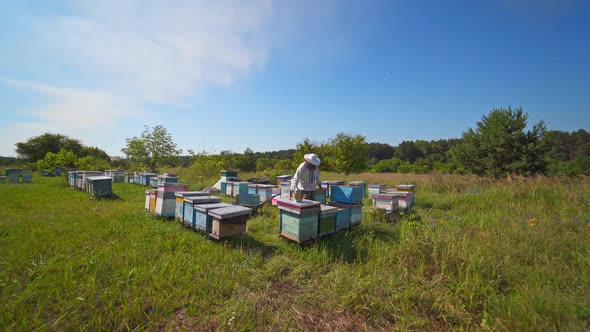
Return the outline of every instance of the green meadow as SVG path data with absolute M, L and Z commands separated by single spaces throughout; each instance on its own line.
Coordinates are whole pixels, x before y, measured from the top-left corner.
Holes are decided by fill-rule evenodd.
M 362 174 L 348 177 L 332 173 L 322 173 L 322 179 L 364 180 L 388 184 L 411 183 L 417 184 L 416 203 L 412 210 L 391 217 L 371 208 L 371 199 L 365 199 L 362 225 L 304 245 L 278 237 L 278 209 L 266 205 L 249 221 L 247 234 L 218 241 L 175 222 L 150 216 L 144 209 L 145 187 L 114 182 L 112 198 L 97 198 L 68 186 L 65 178 L 40 177 L 35 173 L 31 184 L 0 183 L 0 331 L 73 330 L 263 330 L 274 331 L 297 330 L 543 330 L 586 331 L 590 329 L 590 178 L 510 178 L 500 181 L 460 175 Z M 180 173 L 182 183 L 193 184 Z

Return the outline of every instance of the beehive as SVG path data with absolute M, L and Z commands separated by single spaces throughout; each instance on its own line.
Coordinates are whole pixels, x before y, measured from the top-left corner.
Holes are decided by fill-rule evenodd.
M 89 193 L 95 196 L 112 196 L 112 178 L 108 176 L 89 176 L 87 178 L 89 189 Z
M 386 185 L 384 184 L 380 184 L 372 183 L 368 185 L 369 196 L 370 195 L 383 193 L 385 191 Z
M 336 224 L 337 214 L 338 208 L 326 205 L 320 205 L 321 209 L 318 222 L 318 235 L 319 237 L 334 233 L 336 232 Z
M 150 207 L 150 192 L 149 190 L 145 190 L 145 196 L 146 194 L 145 202 L 144 206 L 147 212 L 148 211 L 149 213 Z
M 234 181 L 229 181 L 227 183 L 226 181 L 226 186 L 225 195 L 230 196 L 234 195 L 233 194 Z
M 257 191 L 260 196 L 260 198 L 261 202 L 266 200 L 270 197 L 271 197 L 273 192 L 273 188 L 277 188 L 275 186 L 271 185 L 262 184 L 258 184 L 257 187 Z
M 22 170 L 18 168 L 7 168 L 5 171 L 8 178 L 8 181 L 12 183 L 17 183 L 19 182 Z
M 389 213 L 390 213 L 399 209 L 399 199 L 401 195 L 396 193 L 387 193 L 383 194 L 375 194 L 371 195 L 373 202 L 373 207 L 384 210 Z
M 399 184 L 401 185 L 397 185 L 396 188 L 398 191 L 411 192 L 415 192 L 415 185 L 413 184 Z
M 315 198 L 313 199 L 316 201 L 322 204 L 326 204 L 327 199 L 326 198 L 326 191 L 324 190 L 316 189 L 314 193 Z
M 212 229 L 209 235 L 214 238 L 218 239 L 229 236 L 244 234 L 247 228 L 246 223 L 253 209 L 236 205 L 217 209 L 208 210 L 208 214 L 212 219 Z
M 325 188 L 327 191 L 327 196 L 331 197 L 332 195 L 332 194 L 331 190 L 332 186 L 340 185 L 344 185 L 346 183 L 342 180 L 329 180 L 331 181 L 327 181 L 327 188 Z
M 196 210 L 196 206 L 200 205 L 220 203 L 221 199 L 220 197 L 210 196 L 209 197 L 205 196 L 191 196 L 184 198 L 184 207 L 183 218 L 184 224 L 188 227 L 195 228 L 196 218 L 197 213 Z
M 249 192 L 248 186 L 248 182 L 234 182 L 233 187 L 233 196 L 237 197 L 237 195 L 242 194 L 248 194 Z
M 28 183 L 32 182 L 32 169 L 23 169 L 21 170 L 22 182 L 24 183 Z
M 149 211 L 151 214 L 155 214 L 156 205 L 157 201 L 157 197 L 158 193 L 157 189 L 150 189 L 148 190 L 149 194 Z
M 243 206 L 252 207 L 256 206 L 260 204 L 260 195 L 256 194 L 251 194 L 243 193 L 237 195 L 237 204 Z
M 0 183 L 6 183 L 6 181 L 7 177 L 5 176 L 0 176 Z
M 304 199 L 300 202 L 296 202 L 295 200 L 286 200 L 280 199 L 276 201 L 280 210 L 279 231 L 281 236 L 292 240 L 299 243 L 314 239 L 318 237 L 318 226 L 319 216 L 321 209 L 319 202 Z
M 362 196 L 365 197 L 366 197 L 368 193 L 367 186 L 367 182 L 365 181 L 350 181 L 348 185 L 352 187 L 360 187 L 362 191 Z
M 201 191 L 182 191 L 178 192 L 175 192 L 175 199 L 176 203 L 175 212 L 175 218 L 180 221 L 184 220 L 183 219 L 184 209 L 184 202 L 185 204 L 184 198 L 189 197 L 208 197 L 211 195 L 207 192 Z
M 331 191 L 330 195 L 332 203 L 333 202 L 349 204 L 358 204 L 362 203 L 363 197 L 362 187 L 354 187 L 338 185 L 332 185 L 330 191 Z
M 168 183 L 158 185 L 156 207 L 155 214 L 161 217 L 174 217 L 176 209 L 176 200 L 175 193 L 181 191 L 188 191 L 188 185 L 186 184 Z
M 196 230 L 205 232 L 208 234 L 212 232 L 212 217 L 207 213 L 211 210 L 233 206 L 231 204 L 225 203 L 210 203 L 208 204 L 201 204 L 193 205 L 192 210 L 193 216 L 191 222 L 191 227 Z M 185 221 L 185 225 L 187 225 L 186 220 Z
M 348 204 L 336 202 L 331 202 L 330 205 L 333 206 L 340 208 L 344 208 L 349 210 L 350 225 L 348 226 L 354 226 L 359 225 L 362 221 L 362 204 Z

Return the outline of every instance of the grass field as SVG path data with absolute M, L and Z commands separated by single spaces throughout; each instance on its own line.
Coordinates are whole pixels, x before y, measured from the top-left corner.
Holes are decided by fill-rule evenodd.
M 409 182 L 418 184 L 414 210 L 391 221 L 365 201 L 361 226 L 304 246 L 278 237 L 278 210 L 268 205 L 248 223 L 247 235 L 218 241 L 188 229 L 174 221 L 150 217 L 144 210 L 144 188 L 138 185 L 114 183 L 114 198 L 98 199 L 68 186 L 64 178 L 44 178 L 34 175 L 32 184 L 0 184 L 0 330 L 9 330 L 319 330 L 552 330 L 579 331 L 590 330 L 590 178 L 518 178 L 499 181 L 463 176 L 368 174 L 347 177 L 325 173 L 323 179 L 366 180 L 390 185 Z

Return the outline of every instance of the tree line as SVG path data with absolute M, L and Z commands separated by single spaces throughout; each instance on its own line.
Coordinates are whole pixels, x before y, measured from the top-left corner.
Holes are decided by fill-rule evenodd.
M 471 128 L 462 133 L 462 137 L 454 139 L 403 141 L 396 147 L 385 143 L 366 142 L 365 136 L 346 133 L 339 133 L 333 138 L 320 142 L 306 138 L 293 149 L 264 152 L 255 152 L 248 147 L 242 154 L 226 150 L 214 155 L 190 150 L 185 154 L 176 146 L 170 133 L 162 126 L 146 127 L 140 136 L 128 138 L 122 151 L 126 157 L 112 157 L 98 147 L 86 147 L 79 141 L 60 134 L 47 133 L 16 144 L 16 150 L 20 161 L 32 164 L 43 171 L 58 167 L 65 169 L 97 169 L 118 168 L 156 171 L 159 167 L 186 167 L 193 170 L 194 174 L 216 172 L 220 169 L 235 169 L 247 172 L 255 172 L 267 175 L 290 174 L 302 160 L 305 153 L 317 153 L 322 160 L 321 169 L 346 174 L 364 172 L 429 173 L 434 171 L 447 173 L 474 174 L 499 178 L 508 174 L 531 175 L 539 174 L 552 175 L 590 175 L 590 133 L 583 129 L 573 132 L 547 130 L 543 120 L 528 127 L 528 115 L 520 108 L 514 109 L 510 108 L 492 110 Z M 0 157 L 0 162 L 15 163 L 10 157 Z

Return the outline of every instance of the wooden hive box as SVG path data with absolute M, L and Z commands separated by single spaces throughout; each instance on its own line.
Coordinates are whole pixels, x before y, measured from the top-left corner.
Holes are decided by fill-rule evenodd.
M 386 186 L 385 184 L 378 184 L 372 183 L 368 185 L 368 186 L 369 195 L 376 194 L 384 193 Z
M 248 186 L 248 182 L 234 182 L 233 187 L 233 196 L 236 196 L 240 194 L 248 194 L 249 188 Z
M 257 188 L 257 184 L 249 183 L 248 186 L 248 194 L 256 194 L 258 193 Z
M 233 170 L 221 170 L 221 180 L 222 182 L 226 182 L 230 179 L 227 178 L 233 178 L 237 177 L 238 172 Z
M 385 210 L 388 214 L 399 209 L 399 200 L 401 195 L 397 193 L 387 193 L 383 194 L 375 194 L 371 195 L 373 202 L 373 207 Z
M 327 200 L 326 195 L 326 191 L 324 190 L 316 189 L 314 194 L 315 196 L 315 201 L 316 201 L 322 204 L 326 204 Z
M 91 195 L 98 196 L 112 196 L 112 178 L 109 176 L 88 176 L 87 179 L 89 186 L 89 191 Z
M 277 205 L 280 210 L 279 231 L 281 236 L 299 243 L 305 242 L 314 239 L 318 237 L 318 224 L 321 208 L 320 203 L 315 201 L 304 199 L 300 202 L 293 200 L 289 200 L 277 199 Z
M 273 188 L 277 187 L 276 186 L 264 184 L 258 184 L 257 187 L 258 194 L 260 195 L 260 199 L 261 201 L 265 201 L 267 199 L 272 196 Z
M 199 191 L 178 191 L 180 192 L 175 192 L 175 199 L 176 203 L 175 210 L 175 219 L 182 221 L 184 220 L 183 216 L 184 212 L 184 205 L 185 203 L 184 198 L 189 197 L 209 197 L 210 193 L 209 192 Z
M 208 211 L 208 215 L 212 217 L 212 228 L 210 236 L 216 239 L 229 236 L 244 234 L 247 230 L 246 223 L 252 211 L 252 209 L 245 207 L 234 205 L 223 208 L 215 209 Z
M 226 186 L 225 195 L 230 196 L 234 195 L 233 194 L 234 181 L 229 181 L 227 183 L 226 181 Z
M 149 211 L 151 214 L 155 214 L 156 205 L 157 199 L 157 193 L 158 195 L 157 189 L 149 189 L 148 191 L 150 196 Z
M 22 169 L 21 174 L 22 178 L 22 182 L 24 183 L 28 183 L 32 182 L 32 169 Z
M 411 192 L 415 192 L 415 185 L 413 184 L 399 184 L 401 185 L 397 185 L 396 188 L 398 191 Z
M 176 205 L 176 200 L 175 193 L 181 191 L 188 191 L 188 185 L 186 184 L 168 183 L 158 185 L 157 194 L 156 207 L 155 214 L 161 217 L 167 218 L 171 217 L 171 218 L 175 217 Z
M 365 197 L 368 195 L 367 181 L 350 181 L 348 185 L 352 187 L 358 187 L 362 188 L 362 196 Z
M 145 197 L 145 202 L 144 206 L 147 212 L 148 211 L 149 213 L 150 205 L 150 194 L 149 190 L 147 190 L 145 191 L 146 199 Z
M 194 228 L 195 223 L 196 213 L 195 206 L 205 204 L 209 204 L 218 203 L 221 201 L 221 197 L 209 196 L 210 197 L 205 196 L 191 196 L 184 198 L 184 206 L 183 219 L 185 226 L 189 227 Z
M 22 170 L 19 168 L 6 168 L 5 173 L 7 177 L 9 182 L 14 183 L 18 183 L 20 180 L 20 178 Z
M 362 187 L 354 187 L 348 186 L 334 185 L 330 187 L 331 194 L 330 192 L 331 201 L 336 203 L 353 204 L 358 204 L 362 203 L 363 197 Z
M 336 232 L 336 226 L 337 212 L 339 208 L 325 205 L 321 205 L 321 209 L 318 222 L 318 236 L 320 237 L 331 234 Z
M 208 233 L 209 235 L 212 231 L 212 217 L 207 213 L 211 210 L 233 206 L 231 204 L 218 202 L 217 203 L 201 204 L 197 204 L 192 207 L 193 214 L 191 222 L 191 227 L 196 230 Z
M 0 176 L 0 183 L 6 183 L 7 181 L 6 182 L 7 177 L 5 176 Z
M 237 195 L 237 204 L 243 206 L 249 207 L 253 207 L 259 205 L 260 203 L 260 195 L 256 194 L 251 194 L 243 193 Z

